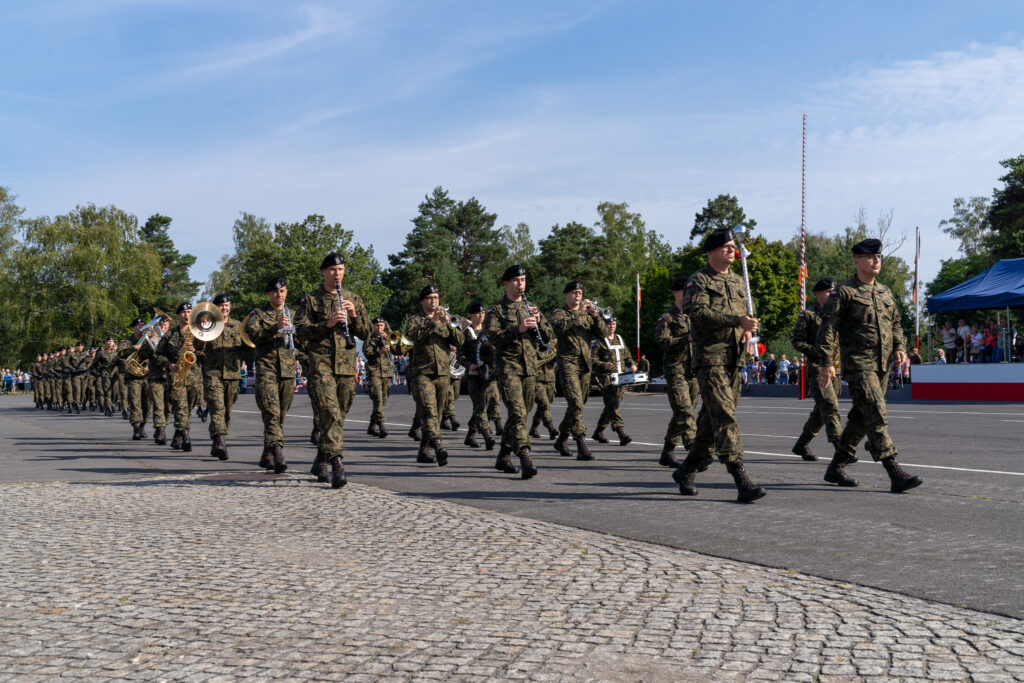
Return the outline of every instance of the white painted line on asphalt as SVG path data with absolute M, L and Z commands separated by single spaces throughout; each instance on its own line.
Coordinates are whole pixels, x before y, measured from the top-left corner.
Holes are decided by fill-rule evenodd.
M 897 404 L 891 403 L 887 405 L 887 412 L 899 412 L 932 415 L 942 414 L 957 415 L 972 415 L 995 416 L 1002 415 L 1020 417 L 1024 417 L 1024 413 L 1006 412 L 972 411 L 917 410 L 900 408 Z M 765 410 L 773 410 L 777 411 L 792 410 L 791 406 L 782 406 L 776 407 L 764 405 L 757 405 L 758 409 Z
M 1005 422 L 1024 423 L 1024 420 L 1003 419 L 1002 419 L 999 421 Z
M 1024 476 L 1024 472 L 999 471 L 967 468 L 931 465 L 903 462 L 901 464 L 909 467 L 946 470 L 964 472 L 992 474 L 999 474 L 1017 476 Z M 793 455 L 767 452 L 751 451 L 747 450 L 745 453 L 770 456 L 783 457 L 800 457 Z M 867 464 L 881 464 L 868 461 Z

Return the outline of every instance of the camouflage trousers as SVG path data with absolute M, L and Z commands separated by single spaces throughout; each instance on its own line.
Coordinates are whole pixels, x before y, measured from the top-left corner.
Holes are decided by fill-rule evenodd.
M 169 412 L 170 394 L 167 380 L 162 378 L 160 379 L 149 379 L 149 386 L 152 402 L 152 409 L 153 423 L 154 427 L 166 427 Z
M 65 403 L 70 403 L 74 401 L 73 380 L 71 376 L 62 377 L 61 384 L 61 401 Z
M 127 398 L 127 386 L 121 372 L 117 372 L 112 379 L 111 394 L 111 400 L 119 403 L 123 410 L 128 405 Z
M 315 376 L 307 375 L 307 395 L 310 401 L 313 418 L 313 430 L 317 432 L 320 428 L 320 424 L 319 403 L 317 397 L 317 393 L 315 390 Z
M 860 442 L 867 436 L 867 448 L 875 461 L 894 456 L 898 453 L 887 431 L 887 418 L 885 398 L 888 376 L 886 371 L 877 372 L 871 371 L 845 370 L 843 374 L 848 383 L 853 405 L 847 416 L 847 423 L 842 432 L 837 449 L 838 454 L 848 456 L 854 455 Z
M 590 391 L 591 371 L 576 363 L 559 363 L 559 369 L 563 390 L 567 403 L 566 412 L 559 426 L 559 431 L 563 434 L 576 437 L 585 435 L 586 427 L 584 420 L 584 406 L 588 399 Z
M 174 423 L 174 429 L 178 431 L 190 431 L 192 410 L 196 407 L 203 392 L 203 383 L 201 378 L 186 376 L 185 382 L 179 387 L 171 387 L 171 401 Z
M 411 383 L 411 391 L 417 407 L 417 416 L 420 420 L 422 436 L 428 439 L 440 437 L 440 417 L 450 397 L 450 378 L 446 376 L 431 377 L 417 373 Z
M 481 432 L 488 427 L 489 422 L 500 418 L 499 397 L 495 381 L 488 381 L 477 375 L 467 375 L 466 379 L 473 408 L 473 413 L 467 427 L 472 431 Z
M 665 366 L 665 375 L 669 403 L 672 410 L 672 416 L 669 422 L 664 439 L 665 443 L 675 447 L 682 441 L 684 448 L 689 449 L 697 431 L 695 415 L 698 396 L 698 381 L 691 371 L 683 364 Z
M 72 394 L 71 401 L 79 404 L 83 403 L 85 398 L 86 378 L 85 374 L 77 374 L 71 377 L 71 384 Z
M 376 371 L 368 371 L 366 380 L 367 384 L 367 391 L 372 402 L 372 411 L 370 417 L 371 424 L 382 423 L 386 418 L 384 410 L 389 399 L 392 376 L 380 376 Z
M 96 377 L 91 374 L 85 374 L 83 401 L 87 403 L 95 403 L 96 399 Z
M 264 426 L 263 439 L 265 446 L 284 445 L 283 422 L 292 403 L 295 386 L 294 374 L 288 374 L 283 377 L 278 377 L 274 372 L 261 372 L 257 374 L 255 390 L 256 403 L 260 410 Z
M 597 430 L 601 430 L 609 426 L 614 430 L 624 427 L 624 424 L 620 412 L 620 406 L 624 391 L 624 387 L 608 385 L 602 389 L 602 396 L 604 407 L 597 424 Z
M 133 425 L 138 425 L 145 424 L 148 420 L 151 402 L 151 397 L 148 384 L 148 380 L 139 378 L 140 379 L 133 378 L 126 383 L 127 395 L 127 402 L 129 413 L 129 422 Z
M 318 457 L 322 457 L 329 461 L 335 457 L 344 457 L 344 442 L 343 431 L 345 419 L 352 405 L 355 396 L 356 382 L 355 376 L 337 375 L 327 372 L 317 374 L 309 381 L 313 386 L 313 391 L 316 395 L 315 402 L 318 410 L 320 430 L 320 442 L 318 446 Z
M 814 405 L 802 429 L 800 439 L 809 441 L 816 437 L 823 425 L 830 443 L 838 443 L 842 431 L 838 401 L 838 397 L 842 389 L 842 382 L 838 376 L 823 390 L 818 387 L 818 373 L 809 373 L 807 380 L 807 386 L 814 400 Z
M 210 411 L 209 428 L 210 437 L 229 434 L 231 408 L 237 400 L 239 389 L 239 380 L 223 378 L 214 376 L 206 376 L 206 393 L 207 405 Z
M 698 368 L 696 372 L 702 404 L 697 420 L 696 436 L 686 459 L 690 465 L 700 466 L 711 461 L 717 451 L 719 460 L 724 463 L 742 460 L 743 448 L 736 416 L 736 410 L 741 390 L 741 374 L 739 368 L 719 366 Z
M 456 418 L 456 402 L 461 392 L 461 384 L 462 378 L 449 377 L 449 387 L 448 396 L 444 408 L 441 412 L 442 418 Z
M 555 386 L 554 382 L 537 381 L 535 388 L 535 402 L 536 408 L 531 426 L 535 427 L 539 424 L 550 424 L 553 420 L 551 410 L 551 405 L 555 397 Z
M 502 435 L 501 446 L 509 448 L 513 454 L 517 454 L 521 448 L 531 448 L 531 443 L 526 422 L 529 411 L 535 401 L 536 376 L 522 377 L 513 374 L 509 375 L 500 374 L 497 380 L 499 392 L 507 412 L 507 420 Z

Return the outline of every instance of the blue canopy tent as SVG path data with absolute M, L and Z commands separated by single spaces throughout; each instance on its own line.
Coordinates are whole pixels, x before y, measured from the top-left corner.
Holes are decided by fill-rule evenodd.
M 954 287 L 928 298 L 926 307 L 930 313 L 949 311 L 996 309 L 1015 307 L 1024 307 L 1024 258 L 1002 260 L 978 275 Z

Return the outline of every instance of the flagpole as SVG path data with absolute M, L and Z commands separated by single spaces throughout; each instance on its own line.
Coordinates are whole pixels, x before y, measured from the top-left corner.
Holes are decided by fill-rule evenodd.
M 918 293 L 919 283 L 920 238 L 920 229 L 918 225 L 916 228 L 915 253 L 914 284 L 913 291 L 913 300 L 915 307 L 915 352 L 919 352 L 920 332 L 920 305 Z
M 636 355 L 637 361 L 639 361 L 640 351 L 640 317 L 641 297 L 640 274 L 638 270 L 636 273 L 636 286 L 637 290 L 636 299 Z
M 801 256 L 799 280 L 800 298 L 800 312 L 806 310 L 806 278 L 807 274 L 806 263 L 806 125 L 807 117 L 804 113 L 802 129 L 802 161 L 801 184 Z M 798 395 L 800 400 L 807 399 L 806 372 L 807 357 L 801 353 L 801 360 L 800 383 Z

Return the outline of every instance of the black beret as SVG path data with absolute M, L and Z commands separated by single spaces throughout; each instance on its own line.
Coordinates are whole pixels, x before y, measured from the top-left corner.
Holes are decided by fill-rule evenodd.
M 116 341 L 114 337 L 112 336 L 111 336 L 107 338 L 106 341 Z
M 613 314 L 612 313 L 605 321 L 606 323 L 617 322 L 617 317 Z
M 563 294 L 579 290 L 583 290 L 583 282 L 576 280 L 567 283 L 563 289 Z
M 734 236 L 731 228 L 722 228 L 716 230 L 709 234 L 704 243 L 702 251 L 706 252 L 720 247 L 731 241 L 734 241 Z
M 345 258 L 340 254 L 336 252 L 330 252 L 323 260 L 320 266 L 320 270 L 338 265 L 345 265 Z
M 812 290 L 813 292 L 824 291 L 829 291 L 833 290 L 836 286 L 836 282 L 834 279 L 825 277 L 821 279 L 813 286 Z
M 685 289 L 688 278 L 685 276 L 681 276 L 674 279 L 671 286 L 671 291 L 679 291 Z
M 183 302 L 178 306 L 176 310 L 176 314 L 180 314 L 184 311 L 192 309 L 192 304 L 189 302 Z
M 134 327 L 136 325 L 144 325 L 146 321 L 141 317 L 136 317 L 130 324 L 130 326 Z
M 520 265 L 516 264 L 509 267 L 504 272 L 501 278 L 503 282 L 511 280 L 517 277 L 526 275 L 525 269 Z
M 475 302 L 469 306 L 467 310 L 467 314 L 472 314 L 484 312 L 485 308 L 481 302 Z
M 385 323 L 386 325 L 386 321 L 383 317 L 379 316 L 375 318 L 371 321 L 375 324 L 380 323 Z
M 284 278 L 279 276 L 274 276 L 269 279 L 266 284 L 265 288 L 265 292 L 269 292 L 278 290 L 286 287 L 286 284 Z
M 84 346 L 84 342 L 80 340 L 75 343 L 75 346 Z
M 881 254 L 882 246 L 882 242 L 875 238 L 868 238 L 852 246 L 852 253 L 855 255 L 868 255 Z
M 433 285 L 428 285 L 422 289 L 419 294 L 419 300 L 423 300 L 428 296 L 432 294 L 439 294 L 438 289 Z
M 230 298 L 228 294 L 217 294 L 213 299 L 212 303 L 218 306 L 224 303 L 230 303 Z

